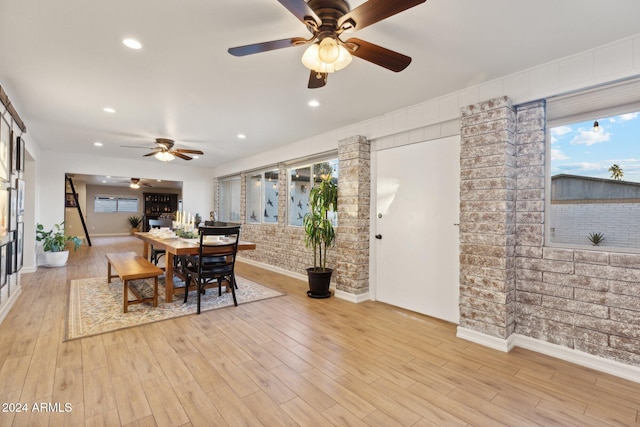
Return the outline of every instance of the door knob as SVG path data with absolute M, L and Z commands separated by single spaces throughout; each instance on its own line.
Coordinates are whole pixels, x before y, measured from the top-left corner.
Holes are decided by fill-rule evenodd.
M 376 234 L 375 237 L 377 239 L 382 239 L 382 235 L 380 234 Z

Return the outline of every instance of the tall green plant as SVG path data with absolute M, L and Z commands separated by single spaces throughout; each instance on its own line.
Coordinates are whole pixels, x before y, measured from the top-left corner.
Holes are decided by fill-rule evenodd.
M 326 271 L 327 249 L 335 244 L 335 232 L 333 225 L 328 217 L 328 212 L 337 210 L 338 192 L 337 184 L 332 181 L 331 175 L 326 175 L 321 182 L 310 190 L 309 197 L 309 212 L 304 216 L 303 223 L 305 231 L 305 245 L 308 247 L 313 246 L 314 252 L 314 270 Z
M 59 252 L 63 251 L 68 242 L 72 242 L 76 251 L 81 244 L 81 240 L 76 236 L 69 236 L 64 234 L 63 222 L 55 225 L 50 231 L 45 231 L 43 224 L 37 224 L 36 233 L 36 240 L 43 243 L 43 251 Z

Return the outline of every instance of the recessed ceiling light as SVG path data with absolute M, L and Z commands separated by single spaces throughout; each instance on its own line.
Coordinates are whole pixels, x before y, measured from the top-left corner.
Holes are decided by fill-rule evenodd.
M 237 135 L 237 138 L 240 139 L 246 139 L 246 135 L 241 133 Z
M 94 146 L 100 147 L 103 146 L 103 143 L 99 142 L 94 142 Z
M 137 49 L 141 49 L 142 46 L 140 42 L 132 38 L 127 38 L 122 41 L 124 45 L 132 49 L 139 50 Z
M 107 181 L 106 180 L 102 180 L 102 183 L 107 183 Z
M 107 107 L 103 108 L 103 111 L 109 113 L 114 113 L 117 111 L 114 108 L 110 107 Z
M 320 102 L 316 100 L 312 100 L 308 102 L 308 105 L 312 107 L 316 107 L 320 106 Z

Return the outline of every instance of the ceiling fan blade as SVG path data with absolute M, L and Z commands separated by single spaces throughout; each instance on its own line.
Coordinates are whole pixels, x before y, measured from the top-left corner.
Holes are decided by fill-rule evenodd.
M 159 152 L 163 151 L 162 150 L 158 150 L 160 149 L 153 151 L 147 154 L 143 155 L 143 157 L 152 156 L 158 153 Z
M 305 18 L 311 18 L 319 27 L 321 21 L 312 9 L 308 5 L 304 0 L 277 0 L 302 22 L 306 24 Z
M 411 58 L 407 56 L 357 38 L 351 38 L 344 42 L 344 44 L 351 54 L 365 60 L 388 69 L 392 71 L 397 72 L 404 70 L 411 62 Z
M 361 30 L 366 27 L 403 11 L 425 2 L 427 0 L 369 0 L 362 4 L 341 17 L 338 21 L 338 28 Z
M 227 50 L 230 54 L 238 57 L 269 51 L 290 47 L 305 44 L 310 42 L 313 40 L 309 40 L 299 37 L 293 37 L 295 38 L 277 40 L 230 48 Z
M 203 152 L 199 150 L 181 149 L 174 149 L 172 152 L 191 154 L 203 155 L 204 154 Z
M 185 160 L 192 160 L 192 158 L 183 154 L 180 153 L 176 151 L 171 151 L 170 153 L 177 157 L 178 157 Z
M 327 81 L 328 73 L 319 73 L 315 71 L 311 70 L 309 79 L 308 88 L 310 89 L 319 88 L 325 86 Z
M 146 147 L 136 146 L 122 145 L 119 147 L 126 148 L 132 148 L 145 149 L 152 150 L 157 148 L 155 147 Z

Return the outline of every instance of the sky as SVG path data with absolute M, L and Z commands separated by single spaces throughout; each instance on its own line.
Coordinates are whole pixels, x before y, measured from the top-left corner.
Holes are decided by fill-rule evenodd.
M 640 182 L 640 112 L 626 114 L 604 118 L 598 118 L 599 130 L 593 131 L 594 120 L 559 126 L 550 129 L 551 139 L 551 176 L 561 173 L 611 179 L 611 174 L 608 170 L 613 164 L 617 164 L 623 171 L 622 181 L 633 182 Z

